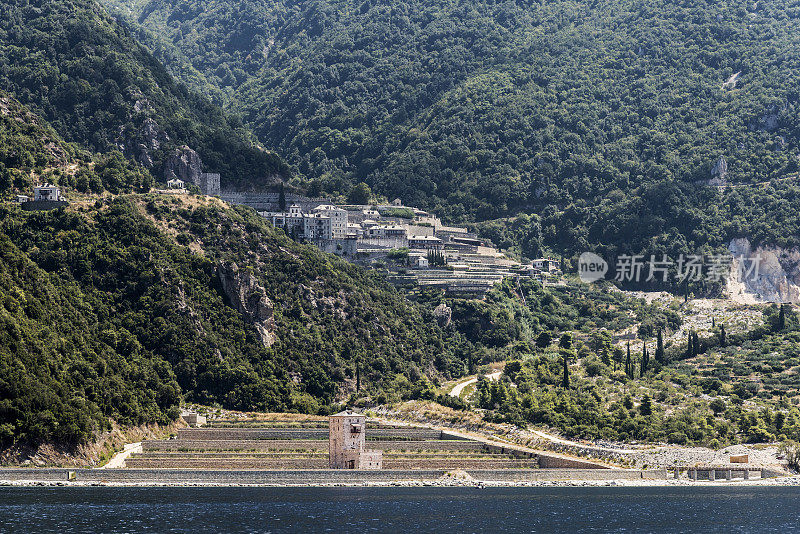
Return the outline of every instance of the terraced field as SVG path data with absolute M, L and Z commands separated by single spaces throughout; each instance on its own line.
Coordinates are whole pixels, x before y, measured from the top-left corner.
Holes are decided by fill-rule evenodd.
M 177 439 L 144 441 L 142 445 L 142 452 L 133 454 L 125 462 L 126 468 L 173 469 L 328 469 L 328 437 L 327 420 L 292 421 L 282 425 L 280 420 L 214 421 L 209 428 L 194 428 L 178 430 Z M 432 429 L 407 427 L 394 427 L 369 423 L 366 430 L 369 448 L 383 450 L 383 468 L 401 470 L 426 469 L 513 469 L 538 467 L 536 456 L 515 450 L 507 450 Z

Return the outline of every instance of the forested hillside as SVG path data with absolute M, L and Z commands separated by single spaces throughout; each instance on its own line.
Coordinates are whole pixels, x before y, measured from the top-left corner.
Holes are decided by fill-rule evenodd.
M 730 220 L 749 221 L 749 189 L 724 193 L 704 190 L 703 183 L 758 183 L 796 172 L 798 153 L 798 88 L 800 80 L 800 6 L 790 2 L 620 0 L 491 3 L 478 0 L 403 1 L 397 2 L 334 0 L 307 2 L 190 0 L 178 3 L 162 0 L 128 3 L 106 0 L 159 38 L 161 55 L 176 72 L 201 72 L 190 79 L 200 89 L 224 98 L 229 108 L 240 111 L 264 142 L 275 147 L 311 179 L 313 191 L 344 192 L 363 179 L 379 193 L 425 207 L 455 220 L 488 220 L 524 212 L 543 215 L 526 225 L 515 241 L 574 251 L 601 245 L 660 253 L 665 243 L 694 250 L 712 249 L 752 227 L 730 227 Z M 787 196 L 796 210 L 796 188 L 762 191 L 755 206 Z M 781 237 L 780 220 L 765 216 L 768 238 Z
M 180 399 L 238 409 L 321 411 L 355 391 L 357 373 L 361 394 L 384 401 L 431 392 L 427 377 L 458 376 L 466 371 L 466 343 L 456 331 L 443 331 L 421 306 L 410 303 L 376 275 L 286 238 L 250 210 L 225 208 L 221 204 L 131 195 L 77 210 L 26 213 L 14 207 L 0 207 L 0 443 L 53 441 L 64 444 L 85 439 L 106 426 L 109 417 L 125 425 L 174 419 Z
M 176 147 L 187 145 L 199 153 L 207 172 L 221 172 L 223 185 L 236 186 L 246 181 L 248 185 L 256 185 L 272 175 L 290 173 L 283 160 L 273 153 L 259 149 L 239 120 L 229 118 L 219 107 L 181 85 L 133 38 L 128 30 L 109 16 L 94 0 L 59 1 L 0 1 L 0 83 L 3 89 L 51 124 L 61 137 L 95 153 L 118 150 L 151 170 L 157 178 L 162 177 L 162 165 Z
M 11 97 L 0 93 L 0 193 L 5 197 L 13 190 L 29 192 L 33 182 L 48 181 L 62 186 L 71 203 L 68 208 L 45 212 L 27 212 L 5 200 L 0 213 L 0 445 L 53 443 L 63 446 L 89 440 L 113 420 L 125 426 L 174 420 L 182 400 L 239 409 L 286 410 L 324 413 L 353 394 L 380 402 L 433 395 L 432 381 L 465 373 L 473 344 L 455 329 L 441 329 L 428 306 L 409 302 L 378 275 L 291 240 L 248 208 L 232 208 L 207 197 L 130 194 L 150 190 L 152 175 L 117 151 L 93 156 L 75 144 L 65 143 L 49 124 Z

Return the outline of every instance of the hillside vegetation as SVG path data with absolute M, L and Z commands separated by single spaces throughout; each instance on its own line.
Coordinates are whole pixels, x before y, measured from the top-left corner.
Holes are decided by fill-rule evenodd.
M 137 196 L 119 198 L 87 208 L 27 213 L 13 207 L 0 207 L 0 284 L 3 294 L 0 319 L 0 442 L 77 442 L 108 426 L 108 417 L 126 425 L 174 419 L 180 400 L 240 409 L 319 412 L 356 390 L 355 375 L 360 374 L 361 394 L 386 400 L 430 388 L 427 377 L 454 376 L 464 373 L 463 346 L 455 332 L 445 333 L 422 312 L 373 274 L 288 239 L 249 210 Z M 223 287 L 221 272 L 234 262 L 241 273 L 253 274 L 255 285 L 239 279 L 245 299 L 264 299 L 272 305 L 271 347 L 260 336 L 253 317 L 236 307 L 236 293 Z
M 207 172 L 221 172 L 223 185 L 238 186 L 245 180 L 250 187 L 265 183 L 268 177 L 276 174 L 289 175 L 288 167 L 278 156 L 255 146 L 249 133 L 237 120 L 229 118 L 219 107 L 181 85 L 131 35 L 125 27 L 113 19 L 94 0 L 58 1 L 0 1 L 0 83 L 3 89 L 52 125 L 62 138 L 91 151 L 104 153 L 120 149 L 129 157 L 150 168 L 157 179 L 163 175 L 162 166 L 176 147 L 187 145 L 199 152 Z
M 687 343 L 664 342 L 661 350 L 655 336 L 641 335 L 649 347 L 645 355 L 640 342 L 626 346 L 612 343 L 610 332 L 596 328 L 590 337 L 577 341 L 569 333 L 529 348 L 531 352 L 507 363 L 500 382 L 479 381 L 473 400 L 478 407 L 485 408 L 487 419 L 547 426 L 572 437 L 621 441 L 654 441 L 681 444 L 702 444 L 716 448 L 732 443 L 800 440 L 800 361 L 797 356 L 799 326 L 794 312 L 781 312 L 776 305 L 764 309 L 764 322 L 751 329 L 732 334 L 720 322 L 707 334 L 697 337 L 694 349 Z
M 277 149 L 311 180 L 312 192 L 345 193 L 363 179 L 378 193 L 434 210 L 452 220 L 489 220 L 525 213 L 538 215 L 522 221 L 508 242 L 530 256 L 540 254 L 543 247 L 572 252 L 606 246 L 609 252 L 708 252 L 739 236 L 767 241 L 787 239 L 785 214 L 798 210 L 795 181 L 761 190 L 747 188 L 724 192 L 702 186 L 711 179 L 738 184 L 769 181 L 796 172 L 798 153 L 798 83 L 800 79 L 800 7 L 791 2 L 702 1 L 690 2 L 605 0 L 598 2 L 485 2 L 481 0 L 452 0 L 395 2 L 335 0 L 309 2 L 189 0 L 178 3 L 161 0 L 127 3 L 106 0 L 157 39 L 154 48 L 176 73 L 202 72 L 186 80 L 240 112 L 263 141 Z

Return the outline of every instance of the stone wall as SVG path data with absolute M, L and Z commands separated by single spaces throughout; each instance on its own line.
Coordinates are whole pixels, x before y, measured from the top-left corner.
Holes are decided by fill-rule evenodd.
M 138 457 L 126 459 L 126 468 L 189 469 L 231 470 L 248 469 L 325 469 L 329 467 L 327 458 L 183 458 L 170 459 Z M 518 469 L 522 468 L 533 469 L 537 467 L 536 460 L 516 460 L 505 458 L 416 458 L 407 457 L 403 458 L 382 458 L 383 469 L 393 470 L 448 469 Z
M 240 204 L 249 206 L 259 211 L 280 211 L 279 200 L 279 193 L 259 193 L 228 191 L 222 191 L 219 196 L 223 200 L 231 204 Z M 296 204 L 304 211 L 309 211 L 318 206 L 324 204 L 331 204 L 330 199 L 322 198 L 309 198 L 289 193 L 285 193 L 285 198 L 287 211 L 291 205 Z
M 483 481 L 510 482 L 555 481 L 568 481 L 573 480 L 578 481 L 601 480 L 661 480 L 667 478 L 667 473 L 665 469 L 647 470 L 601 469 L 510 469 L 508 470 L 469 470 L 468 472 L 474 479 Z
M 205 428 L 203 429 L 182 429 L 178 431 L 178 438 L 186 440 L 298 440 L 328 439 L 328 428 L 294 428 L 290 429 L 284 428 Z M 367 440 L 383 439 L 406 440 L 434 440 L 447 439 L 442 431 L 422 428 L 367 428 L 366 433 Z
M 184 450 L 253 451 L 288 450 L 328 451 L 328 440 L 187 440 L 177 439 L 175 440 L 152 440 L 143 442 L 143 451 L 179 451 Z M 434 450 L 457 451 L 476 451 L 485 450 L 484 445 L 479 442 L 462 440 L 442 441 L 435 440 L 429 441 L 400 441 L 387 440 L 383 441 L 368 441 L 368 447 L 372 449 L 385 450 Z
M 53 482 L 58 481 L 66 482 L 70 471 L 74 472 L 76 481 L 94 483 L 110 482 L 115 483 L 183 484 L 188 483 L 246 484 L 294 484 L 299 485 L 348 483 L 352 484 L 419 480 L 433 481 L 443 477 L 448 470 L 442 469 L 414 470 L 212 470 L 182 469 L 42 469 L 19 468 L 15 469 L 0 469 L 0 480 Z M 474 480 L 492 482 L 578 481 L 585 480 L 657 480 L 666 478 L 665 470 L 627 470 L 535 469 L 482 470 L 472 469 L 466 471 Z
M 572 469 L 590 469 L 606 470 L 605 466 L 590 462 L 577 459 L 564 457 L 560 456 L 540 453 L 538 457 L 539 464 L 541 468 L 548 468 L 561 469 L 565 468 Z

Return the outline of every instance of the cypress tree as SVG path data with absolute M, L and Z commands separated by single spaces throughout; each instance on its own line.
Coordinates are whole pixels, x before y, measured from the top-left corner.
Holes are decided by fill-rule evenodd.
M 689 332 L 687 337 L 687 341 L 686 358 L 689 359 L 693 357 L 693 347 L 694 347 L 692 334 L 693 333 Z
M 778 331 L 780 331 L 784 330 L 786 325 L 785 319 L 785 304 L 781 304 L 778 319 Z
M 645 376 L 649 363 L 649 355 L 647 349 L 646 343 L 643 343 L 643 348 L 641 360 L 640 371 L 640 377 Z
M 630 346 L 630 342 L 628 342 L 627 347 L 627 354 L 626 358 L 625 371 L 627 375 L 629 378 L 633 378 L 633 372 L 631 359 Z
M 724 324 L 721 324 L 720 329 L 720 346 L 725 348 L 726 344 L 726 333 L 725 329 Z
M 664 353 L 663 334 L 660 328 L 657 333 L 657 347 L 655 357 L 659 363 L 663 363 L 664 359 Z
M 568 359 L 568 355 L 566 349 L 563 352 L 563 375 L 562 386 L 567 390 L 570 386 L 570 381 Z

